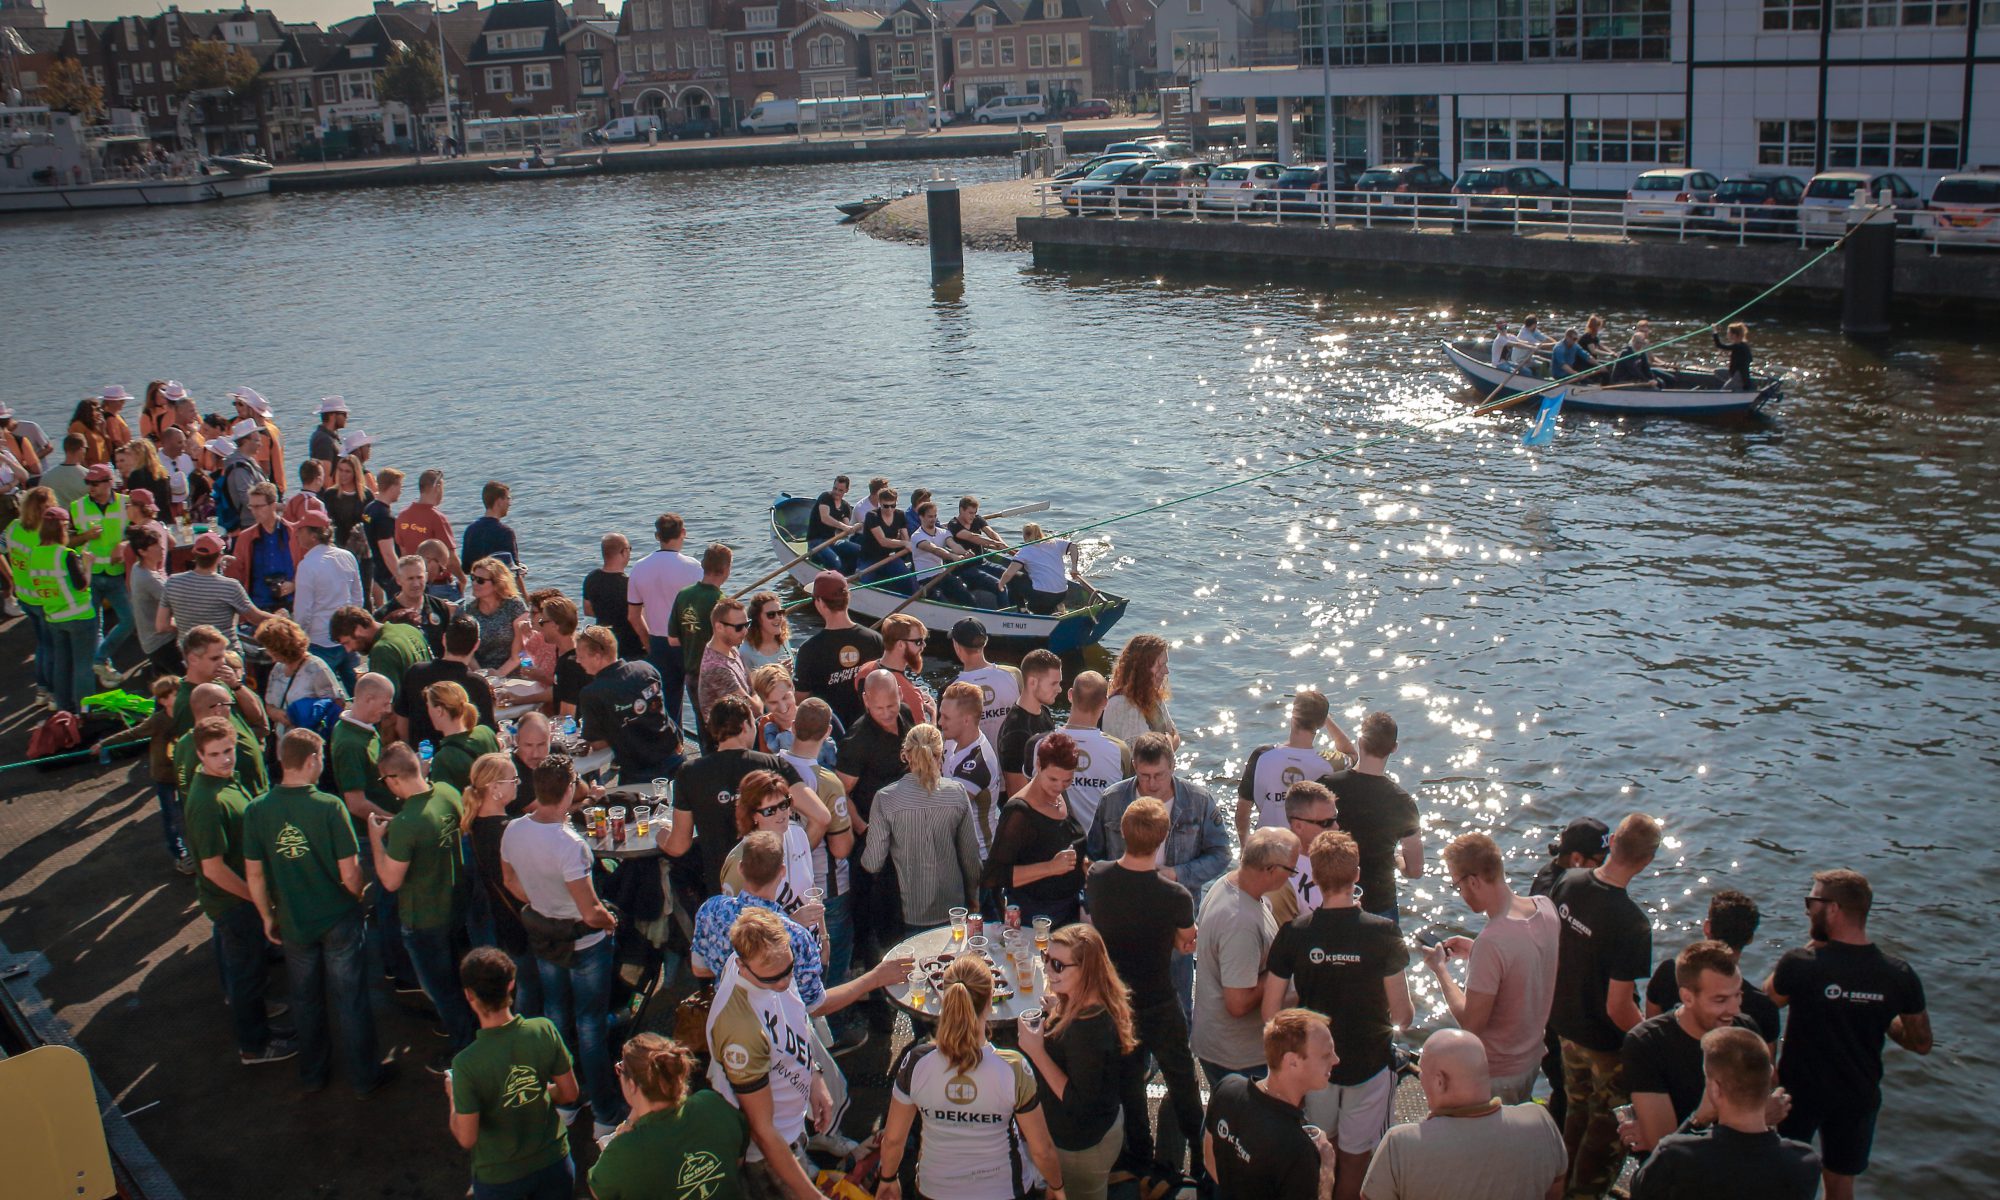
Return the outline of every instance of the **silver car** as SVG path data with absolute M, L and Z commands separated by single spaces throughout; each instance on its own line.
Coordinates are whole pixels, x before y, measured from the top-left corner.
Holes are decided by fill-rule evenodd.
M 1925 206 L 1921 194 L 1899 174 L 1867 171 L 1829 171 L 1813 176 L 1799 205 L 1799 225 L 1801 233 L 1809 237 L 1836 238 L 1847 232 L 1846 212 L 1857 193 L 1865 190 L 1865 195 L 1872 201 L 1888 191 L 1900 226 L 1908 228 L 1914 219 L 1911 214 Z

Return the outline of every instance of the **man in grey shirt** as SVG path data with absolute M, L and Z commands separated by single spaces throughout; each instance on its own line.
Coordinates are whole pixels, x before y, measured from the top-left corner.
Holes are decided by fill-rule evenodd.
M 1444 1029 L 1431 1034 L 1424 1044 L 1419 1077 L 1430 1110 L 1426 1120 L 1393 1126 L 1378 1145 L 1360 1189 L 1364 1200 L 1458 1200 L 1467 1196 L 1492 1200 L 1541 1200 L 1560 1196 L 1568 1161 L 1560 1133 L 1544 1107 L 1531 1103 L 1504 1105 L 1494 1096 L 1484 1046 L 1476 1035 L 1457 1029 Z
M 164 602 L 157 611 L 154 627 L 157 632 L 173 631 L 182 643 L 191 629 L 208 624 L 223 633 L 231 649 L 238 649 L 237 629 L 239 617 L 254 627 L 270 616 L 255 606 L 241 584 L 219 572 L 225 549 L 221 538 L 211 530 L 197 537 L 192 548 L 192 570 L 169 576 L 163 587 Z
M 250 492 L 258 484 L 267 481 L 255 458 L 263 452 L 265 435 L 253 420 L 246 419 L 238 422 L 232 430 L 234 449 L 225 459 L 221 468 L 219 486 L 227 490 L 228 498 L 235 507 L 238 529 L 247 529 L 256 521 L 249 507 Z
M 1231 1073 L 1258 1078 L 1266 1073 L 1261 1005 L 1266 959 L 1278 927 L 1263 897 L 1287 884 L 1299 855 L 1298 839 L 1288 830 L 1269 827 L 1254 831 L 1244 846 L 1241 867 L 1211 885 L 1197 917 L 1196 981 L 1191 1044 L 1212 1090 Z
M 81 436 L 69 433 L 63 440 L 64 462 L 52 467 L 46 466 L 40 478 L 40 485 L 50 487 L 65 510 L 87 494 L 88 486 L 85 478 L 86 466 L 84 462 L 87 444 Z

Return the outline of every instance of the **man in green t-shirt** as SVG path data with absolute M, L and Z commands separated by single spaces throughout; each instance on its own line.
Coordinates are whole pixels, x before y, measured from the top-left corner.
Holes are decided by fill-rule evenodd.
M 570 1159 L 565 1128 L 557 1107 L 578 1103 L 580 1090 L 570 1057 L 555 1026 L 544 1018 L 523 1018 L 513 1013 L 514 963 L 504 951 L 483 946 L 466 955 L 457 972 L 463 998 L 477 1016 L 478 1030 L 472 1044 L 457 1054 L 446 1077 L 452 1109 L 449 1128 L 460 1145 L 471 1152 L 475 1196 L 492 1187 L 496 1194 L 525 1197 L 570 1197 L 574 1191 L 574 1167 Z
M 368 832 L 375 872 L 385 890 L 397 895 L 401 938 L 420 984 L 441 1018 L 453 1053 L 472 1043 L 476 1023 L 457 986 L 455 965 L 464 952 L 463 916 L 465 881 L 461 871 L 461 826 L 464 808 L 460 793 L 448 784 L 426 780 L 422 759 L 405 743 L 396 743 L 380 756 L 381 781 L 397 799 L 397 813 L 392 819 L 375 812 L 369 816 Z M 441 1075 L 447 1064 L 442 1055 L 432 1069 Z
M 702 654 L 712 637 L 710 613 L 731 573 L 734 552 L 725 544 L 713 543 L 704 551 L 701 562 L 703 574 L 700 581 L 685 588 L 676 596 L 670 611 L 670 625 L 679 644 L 687 680 L 691 683 L 698 678 Z
M 263 928 L 244 877 L 243 834 L 244 813 L 253 800 L 236 776 L 238 734 L 229 717 L 213 716 L 198 722 L 190 733 L 197 762 L 195 773 L 184 789 L 183 829 L 190 853 L 200 865 L 196 883 L 198 904 L 212 922 L 215 946 L 224 981 L 241 1062 L 248 1065 L 282 1061 L 297 1054 L 296 1046 L 290 1039 L 274 1037 L 267 1015 L 265 997 L 269 970 Z
M 353 653 L 365 657 L 369 671 L 386 676 L 394 688 L 400 688 L 404 674 L 412 665 L 432 659 L 431 647 L 420 629 L 397 622 L 380 624 L 363 608 L 342 605 L 330 618 L 329 631 L 335 641 Z M 388 740 L 397 740 L 402 732 L 392 725 L 385 733 L 394 733 Z
M 377 726 L 392 719 L 395 686 L 384 676 L 368 672 L 357 680 L 352 701 L 335 724 L 328 752 L 334 782 L 353 819 L 358 838 L 364 836 L 371 815 L 393 816 L 401 803 L 380 779 L 378 763 L 383 741 Z M 363 897 L 368 943 L 380 957 L 384 972 L 397 992 L 419 991 L 415 972 L 401 938 L 397 894 L 382 887 L 375 873 L 372 854 L 360 858 L 366 887 Z
M 254 798 L 270 788 L 260 737 L 235 709 L 229 689 L 217 683 L 198 684 L 190 693 L 188 705 L 191 721 L 188 732 L 181 734 L 175 742 L 172 758 L 178 788 L 185 795 L 197 773 L 198 752 L 193 735 L 194 725 L 205 719 L 222 718 L 229 722 L 235 733 L 237 747 L 234 756 L 234 778 L 247 795 Z
M 363 888 L 353 824 L 342 801 L 315 788 L 323 763 L 323 739 L 306 729 L 288 731 L 279 746 L 280 783 L 248 805 L 244 818 L 245 879 L 269 941 L 284 947 L 294 1017 L 299 1032 L 302 1081 L 310 1092 L 324 1088 L 331 1074 L 326 1012 L 329 998 L 339 1010 L 342 1047 L 349 1083 L 364 1098 L 386 1083 L 390 1072 L 380 1063 L 369 996 L 364 984 L 364 939 L 359 897 Z
M 229 658 L 230 642 L 223 632 L 212 626 L 199 624 L 186 632 L 182 648 L 185 670 L 176 695 L 173 711 L 173 734 L 177 739 L 190 731 L 197 718 L 192 707 L 192 690 L 204 683 L 216 683 L 229 692 L 240 714 L 256 728 L 269 728 L 261 699 L 243 682 L 240 665 L 232 665 Z

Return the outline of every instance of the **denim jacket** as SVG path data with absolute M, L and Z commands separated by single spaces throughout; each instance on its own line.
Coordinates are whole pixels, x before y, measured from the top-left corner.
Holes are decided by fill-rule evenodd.
M 1199 903 L 1204 887 L 1230 869 L 1232 854 L 1225 826 L 1209 790 L 1175 775 L 1171 814 L 1172 826 L 1164 847 L 1163 864 L 1174 868 L 1179 881 Z M 1104 790 L 1087 839 L 1087 851 L 1092 861 L 1114 861 L 1124 855 L 1124 843 L 1120 830 L 1123 813 L 1137 796 L 1137 780 L 1128 778 Z

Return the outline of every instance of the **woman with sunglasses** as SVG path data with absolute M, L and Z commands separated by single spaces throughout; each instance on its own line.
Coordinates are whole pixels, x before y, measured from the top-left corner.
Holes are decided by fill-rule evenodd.
M 969 794 L 962 782 L 943 776 L 944 743 L 941 732 L 933 725 L 919 724 L 904 736 L 901 755 L 908 774 L 880 790 L 873 799 L 862 866 L 874 874 L 893 861 L 906 931 L 915 934 L 947 923 L 952 907 L 976 905 L 981 865 Z
M 711 1089 L 689 1094 L 689 1083 L 696 1057 L 677 1041 L 647 1032 L 627 1041 L 615 1069 L 630 1112 L 589 1170 L 588 1182 L 593 1200 L 655 1200 L 662 1197 L 701 1197 L 726 1200 L 741 1196 L 740 1161 L 750 1141 L 744 1115 Z
M 783 838 L 785 870 L 775 899 L 787 916 L 795 916 L 806 903 L 806 892 L 815 886 L 811 851 L 823 841 L 831 816 L 823 807 L 818 813 L 799 813 L 800 821 L 793 821 L 795 807 L 788 782 L 776 771 L 756 770 L 746 776 L 739 787 L 735 803 L 737 833 L 739 840 L 759 831 L 774 833 Z M 721 880 L 725 892 L 734 893 L 744 891 L 740 866 L 745 844 L 740 840 L 724 860 Z
M 1067 1176 L 1051 1138 L 1034 1075 L 1017 1052 L 996 1049 L 989 1040 L 987 1024 L 993 989 L 992 971 L 979 959 L 962 955 L 946 969 L 940 992 L 941 1010 L 933 1040 L 913 1047 L 898 1066 L 881 1143 L 880 1178 L 875 1200 L 904 1200 L 906 1183 L 914 1182 L 913 1200 L 1025 1200 L 1045 1178 L 1049 1200 L 1064 1200 Z M 914 1172 L 904 1160 L 911 1129 L 921 1117 L 924 1132 Z
M 1032 1027 L 1024 1023 L 1018 1034 L 1021 1048 L 1035 1067 L 1070 1195 L 1081 1200 L 1103 1200 L 1113 1166 L 1123 1146 L 1122 1091 L 1126 1072 L 1139 1067 L 1128 992 L 1110 961 L 1102 936 L 1090 925 L 1074 924 L 1055 930 L 1044 958 L 1048 995 L 1043 1023 Z
M 746 639 L 738 651 L 748 671 L 754 673 L 761 667 L 771 664 L 782 665 L 790 675 L 794 667 L 794 658 L 789 645 L 790 631 L 781 598 L 773 591 L 759 591 L 748 602 L 747 615 L 750 624 Z
M 472 618 L 480 626 L 480 642 L 474 656 L 478 667 L 505 677 L 517 670 L 523 642 L 529 630 L 528 605 L 520 595 L 513 571 L 499 559 L 489 557 L 476 560 L 468 570 L 472 597 L 460 605 L 459 612 Z
M 524 780 L 513 758 L 503 753 L 482 755 L 472 764 L 462 796 L 464 803 L 461 829 L 470 849 L 475 875 L 483 891 L 494 945 L 506 952 L 517 968 L 516 1010 L 524 1016 L 541 1016 L 542 1004 L 539 970 L 532 958 L 520 914 L 523 904 L 505 889 L 501 845 Z
M 492 728 L 478 724 L 479 713 L 464 687 L 457 683 L 445 681 L 432 684 L 424 689 L 423 698 L 429 719 L 441 738 L 430 764 L 431 781 L 445 783 L 463 792 L 469 781 L 472 766 L 482 756 L 501 753 L 497 738 Z

